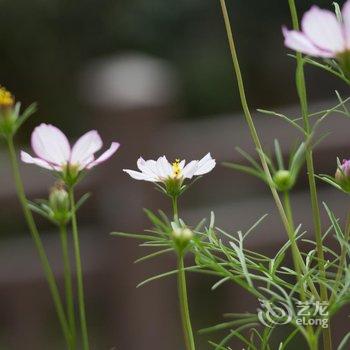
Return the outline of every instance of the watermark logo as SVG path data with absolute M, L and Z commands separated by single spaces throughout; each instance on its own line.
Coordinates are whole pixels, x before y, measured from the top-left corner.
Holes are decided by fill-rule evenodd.
M 277 325 L 284 325 L 292 322 L 300 326 L 319 326 L 323 328 L 328 328 L 329 321 L 328 306 L 329 306 L 327 302 L 315 301 L 297 302 L 295 309 L 290 305 L 282 302 L 273 303 L 273 302 L 266 300 L 260 300 L 260 308 L 258 308 L 258 317 L 260 322 L 264 325 L 271 328 Z
M 290 307 L 286 304 L 282 302 L 276 304 L 266 300 L 259 300 L 262 308 L 258 308 L 258 317 L 260 322 L 264 325 L 268 327 L 272 327 L 275 325 L 281 325 L 290 323 L 292 320 L 292 311 Z

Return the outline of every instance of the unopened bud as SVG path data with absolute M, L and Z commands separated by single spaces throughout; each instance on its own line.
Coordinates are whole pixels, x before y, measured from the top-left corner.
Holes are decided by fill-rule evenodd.
M 279 191 L 287 191 L 291 189 L 294 184 L 294 182 L 290 171 L 286 170 L 278 170 L 273 177 L 273 180 L 276 187 Z
M 69 215 L 69 209 L 70 207 L 69 202 L 69 198 L 68 194 L 63 185 L 59 183 L 59 184 L 55 185 L 52 189 L 49 196 L 49 203 L 50 207 L 52 210 L 54 217 L 57 221 L 65 221 Z
M 341 186 L 344 191 L 349 192 L 350 192 L 350 160 L 343 160 L 341 167 L 336 170 L 335 177 L 336 182 Z
M 182 250 L 186 247 L 193 237 L 193 233 L 190 229 L 186 228 L 176 227 L 178 228 L 174 228 L 172 232 L 172 237 L 175 243 L 180 250 Z

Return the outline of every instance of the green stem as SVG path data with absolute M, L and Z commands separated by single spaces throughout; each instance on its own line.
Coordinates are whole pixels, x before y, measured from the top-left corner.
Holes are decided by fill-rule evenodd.
M 333 303 L 333 302 L 336 297 L 340 283 L 341 283 L 341 278 L 343 274 L 344 268 L 346 264 L 347 244 L 349 240 L 350 236 L 350 212 L 348 212 L 346 225 L 344 239 L 344 243 L 342 244 L 340 257 L 339 260 L 339 265 L 335 279 L 335 281 L 333 289 L 333 293 L 330 299 L 329 304 Z
M 286 214 L 282 204 L 281 200 L 273 183 L 271 173 L 265 158 L 263 149 L 251 115 L 246 96 L 242 75 L 236 50 L 235 43 L 225 0 L 220 0 L 224 20 L 230 49 L 235 72 L 237 80 L 240 97 L 244 115 L 250 131 L 250 133 L 256 148 L 258 151 L 261 163 L 269 186 L 284 227 L 291 242 L 291 248 L 293 252 L 294 265 L 297 266 L 298 263 L 303 272 L 307 273 L 305 265 L 300 252 L 294 241 L 294 230 L 290 225 Z M 309 286 L 315 296 L 318 297 L 318 293 L 311 279 L 308 279 Z
M 318 260 L 318 267 L 321 278 L 326 279 L 326 274 L 324 264 L 324 257 L 322 237 L 321 221 L 315 177 L 312 147 L 308 141 L 307 143 L 306 152 L 306 160 L 310 193 L 311 202 L 316 244 L 316 249 Z M 297 52 L 296 84 L 299 97 L 303 121 L 304 123 L 304 129 L 307 134 L 307 142 L 313 131 L 309 121 L 307 94 L 304 70 L 304 65 L 303 58 L 300 52 Z M 294 30 L 299 30 L 299 23 L 295 1 L 296 0 L 288 0 L 293 24 Z M 330 327 L 322 329 L 324 350 L 331 350 L 332 348 L 331 332 Z M 328 300 L 328 293 L 326 285 L 322 283 L 320 285 L 320 292 L 321 300 L 327 302 Z
M 178 222 L 178 197 L 176 196 L 172 196 L 172 201 L 173 211 L 174 221 L 177 222 Z
M 183 329 L 186 347 L 186 350 L 195 350 L 195 346 L 193 333 L 191 323 L 188 303 L 187 292 L 186 280 L 183 255 L 179 253 L 178 258 L 178 291 L 180 306 Z
M 65 340 L 69 349 L 74 349 L 70 332 L 59 293 L 56 281 L 47 256 L 33 217 L 28 205 L 23 184 L 21 177 L 13 139 L 14 138 L 10 137 L 7 140 L 8 149 L 10 157 L 14 179 L 18 197 L 22 207 L 23 213 L 31 235 L 36 247 L 49 287 L 55 307 Z
M 84 295 L 84 291 L 83 278 L 79 239 L 77 223 L 75 201 L 74 196 L 74 192 L 73 187 L 69 187 L 69 192 L 70 204 L 72 227 L 73 241 L 74 247 L 75 259 L 77 280 L 77 284 L 78 300 L 80 321 L 82 336 L 83 350 L 89 350 L 89 345 L 87 325 L 86 316 Z
M 318 348 L 317 341 L 317 337 L 314 332 L 313 328 L 311 325 L 307 325 L 305 334 L 304 334 L 309 345 L 310 350 L 317 350 Z M 294 221 L 292 207 L 291 205 L 289 191 L 285 191 L 284 194 L 284 207 L 290 224 L 294 231 L 295 224 L 294 226 Z M 306 302 L 306 296 L 303 283 L 301 283 L 302 279 L 302 275 L 300 267 L 298 263 L 295 267 L 296 268 L 297 280 L 300 287 L 300 298 L 302 302 Z M 296 241 L 295 244 L 297 244 Z M 293 249 L 292 252 L 293 254 Z
M 285 191 L 284 194 L 284 207 L 290 226 L 291 227 L 293 231 L 295 231 L 295 227 L 294 222 L 292 209 L 290 200 L 289 191 Z M 297 277 L 300 287 L 300 292 L 301 300 L 303 301 L 307 300 L 305 298 L 305 292 L 303 286 L 302 282 L 301 284 L 302 278 L 302 274 L 300 264 L 299 264 L 296 256 L 293 257 L 294 261 L 296 262 L 295 267 L 297 275 Z M 296 245 L 297 247 L 297 241 L 296 243 L 295 235 L 293 235 L 292 245 Z M 292 250 L 292 254 L 295 254 L 295 250 Z
M 60 233 L 62 252 L 64 268 L 64 277 L 65 287 L 66 303 L 68 319 L 72 336 L 72 341 L 74 348 L 76 345 L 76 326 L 75 321 L 74 302 L 72 280 L 71 269 L 71 265 L 69 255 L 68 243 L 67 236 L 67 229 L 66 224 L 60 224 Z

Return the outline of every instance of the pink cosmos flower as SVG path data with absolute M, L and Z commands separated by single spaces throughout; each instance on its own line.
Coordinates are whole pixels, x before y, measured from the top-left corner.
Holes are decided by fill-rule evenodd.
M 76 176 L 83 170 L 92 168 L 108 159 L 116 152 L 120 145 L 116 142 L 113 142 L 108 150 L 102 153 L 96 160 L 94 154 L 101 149 L 103 144 L 101 138 L 96 130 L 89 131 L 77 140 L 77 142 L 71 147 L 67 138 L 57 127 L 47 124 L 42 124 L 35 128 L 31 136 L 31 145 L 34 152 L 37 157 L 33 157 L 27 153 L 21 150 L 21 160 L 26 163 L 35 164 L 43 168 L 59 172 L 63 174 L 67 172 Z
M 341 58 L 342 55 L 350 50 L 350 0 L 348 0 L 343 7 L 342 12 L 343 22 L 339 21 L 334 13 L 330 11 L 321 9 L 316 6 L 312 6 L 310 10 L 304 14 L 301 24 L 302 31 L 289 30 L 284 27 L 283 32 L 285 39 L 285 45 L 291 49 L 295 50 L 308 55 L 327 58 Z

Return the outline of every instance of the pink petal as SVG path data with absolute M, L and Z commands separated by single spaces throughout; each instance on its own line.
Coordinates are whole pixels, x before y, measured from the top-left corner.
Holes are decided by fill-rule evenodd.
M 70 157 L 70 146 L 68 140 L 64 134 L 57 128 L 51 125 L 43 124 L 35 128 L 33 132 L 31 137 L 31 141 L 32 147 L 36 155 L 40 158 L 50 163 L 60 165 L 67 163 Z
M 306 12 L 302 20 L 302 29 L 304 33 L 310 40 L 313 44 L 322 50 L 327 51 L 331 53 L 335 56 L 337 53 L 345 51 L 345 39 L 343 34 L 342 27 L 341 23 L 337 20 L 336 15 L 332 12 L 327 10 L 323 10 L 317 7 L 318 6 L 314 6 L 307 12 Z
M 94 155 L 97 151 L 101 149 L 103 144 L 101 138 L 96 130 L 93 130 L 86 133 L 77 140 L 72 149 L 70 161 L 71 164 L 79 164 L 83 168 L 94 160 Z
M 293 30 L 289 31 L 284 26 L 283 32 L 285 39 L 285 46 L 291 49 L 308 55 L 320 57 L 334 57 L 333 53 L 321 50 L 314 45 L 303 33 Z
M 39 158 L 35 158 L 23 151 L 22 150 L 20 154 L 22 162 L 29 164 L 34 164 L 39 166 L 40 167 L 51 170 L 57 170 L 50 164 L 44 160 Z
M 112 142 L 112 143 L 109 149 L 107 150 L 102 154 L 95 160 L 86 166 L 87 169 L 90 169 L 95 166 L 107 160 L 116 152 L 120 145 L 120 144 L 116 142 Z
M 344 5 L 342 9 L 342 14 L 344 26 L 344 32 L 346 43 L 346 47 L 349 51 L 350 47 L 350 0 L 348 0 Z

